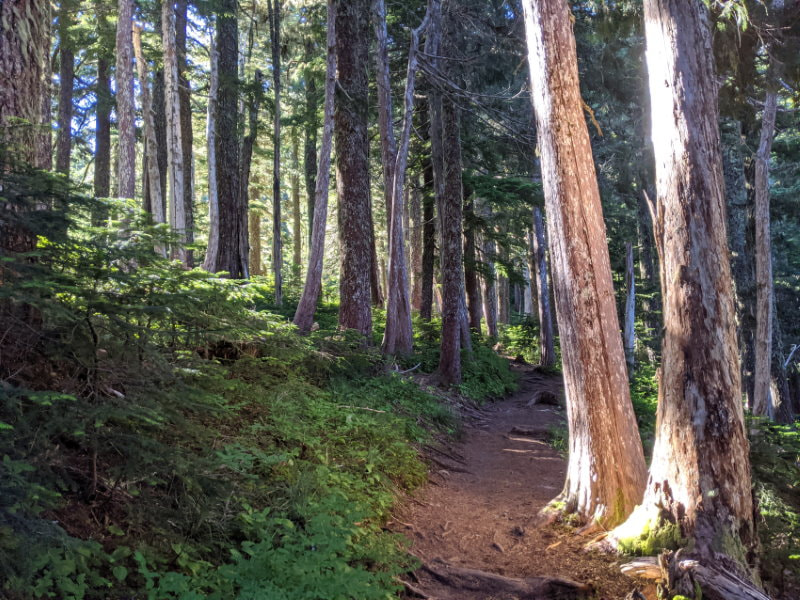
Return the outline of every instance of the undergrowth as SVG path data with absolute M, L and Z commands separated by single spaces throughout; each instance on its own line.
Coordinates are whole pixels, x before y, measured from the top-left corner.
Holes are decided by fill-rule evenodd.
M 373 347 L 364 347 L 357 335 L 335 331 L 335 307 L 325 304 L 318 313 L 319 330 L 306 337 L 298 336 L 283 314 L 272 311 L 269 280 L 231 281 L 160 258 L 152 249 L 171 241 L 163 228 L 151 226 L 131 208 L 99 203 L 63 188 L 63 181 L 32 172 L 4 174 L 3 189 L 7 223 L 19 222 L 40 234 L 36 251 L 15 261 L 3 259 L 0 292 L 0 329 L 4 339 L 0 375 L 0 595 L 11 598 L 161 598 L 384 599 L 396 596 L 396 577 L 414 566 L 402 539 L 383 530 L 398 492 L 420 486 L 428 472 L 416 449 L 436 434 L 454 433 L 459 423 L 449 407 L 391 368 Z M 465 358 L 463 393 L 479 400 L 501 395 L 515 385 L 506 363 L 477 340 L 473 354 Z M 437 340 L 434 325 L 416 327 L 418 352 L 407 361 L 431 372 L 435 367 Z M 89 227 L 90 213 L 116 216 L 108 228 Z

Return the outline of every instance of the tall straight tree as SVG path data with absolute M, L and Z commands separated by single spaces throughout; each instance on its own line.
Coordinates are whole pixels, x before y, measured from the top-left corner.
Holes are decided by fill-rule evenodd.
M 172 228 L 178 235 L 178 246 L 172 250 L 172 255 L 188 266 L 186 243 L 186 209 L 184 189 L 184 161 L 191 159 L 183 155 L 179 90 L 178 63 L 175 28 L 175 12 L 173 0 L 162 0 L 162 37 L 164 49 L 164 71 L 167 129 L 168 176 L 169 196 L 169 222 Z
M 304 175 L 307 199 L 308 227 L 308 247 L 310 252 L 313 234 L 313 223 L 315 207 L 317 160 L 318 101 L 317 82 L 317 77 L 311 64 L 314 57 L 315 44 L 310 34 L 304 41 L 304 59 L 306 64 L 303 71 L 305 102 L 304 127 Z
M 186 72 L 188 67 L 187 50 L 188 0 L 177 0 L 175 11 L 175 27 L 178 80 L 178 91 L 180 110 L 180 125 L 183 163 L 185 234 L 185 242 L 191 245 L 194 241 L 194 171 L 193 148 L 193 133 L 191 111 L 191 90 L 189 80 Z M 186 267 L 194 267 L 194 259 L 193 250 L 186 249 Z
M 371 300 L 372 293 L 370 277 L 373 271 L 373 233 L 369 183 L 368 94 L 368 79 L 365 67 L 368 60 L 370 0 L 335 0 L 336 53 L 338 66 L 335 103 L 334 124 L 337 176 L 338 218 L 341 261 L 339 326 L 344 329 L 354 329 L 369 337 L 372 329 Z
M 598 186 L 579 85 L 575 43 L 567 0 L 524 0 L 524 8 L 532 92 L 537 125 L 558 322 L 562 350 L 570 442 L 569 465 L 564 489 L 560 497 L 566 510 L 606 527 L 620 523 L 639 503 L 646 480 L 646 468 L 636 420 L 631 405 Z
M 58 130 L 56 154 L 56 170 L 68 175 L 70 170 L 70 163 L 72 139 L 72 132 L 71 127 L 73 111 L 74 65 L 75 60 L 73 44 L 71 37 L 71 28 L 74 22 L 73 12 L 76 8 L 70 0 L 61 0 L 58 15 L 59 57 L 59 88 L 58 111 Z
M 116 41 L 116 107 L 118 138 L 117 171 L 117 196 L 123 198 L 133 198 L 135 194 L 135 115 L 132 32 L 133 22 L 133 0 L 118 0 L 118 7 Z
M 327 221 L 328 191 L 330 180 L 330 160 L 334 126 L 334 100 L 337 75 L 336 10 L 334 0 L 327 0 L 327 42 L 323 134 L 318 165 L 318 170 L 315 180 L 315 195 L 309 261 L 304 288 L 293 321 L 302 333 L 308 333 L 312 327 L 314 314 L 321 290 L 325 235 Z
M 429 21 L 429 12 L 426 12 L 423 22 L 411 34 L 404 98 L 402 127 L 399 146 L 396 150 L 392 172 L 393 182 L 390 196 L 389 258 L 388 294 L 386 327 L 383 340 L 383 351 L 388 354 L 410 354 L 413 348 L 413 333 L 411 317 L 411 309 L 406 261 L 404 227 L 404 196 L 407 164 L 412 124 L 419 41 L 419 37 Z M 385 31 L 385 10 L 379 16 L 383 21 L 383 28 Z M 391 118 L 387 127 L 392 130 Z M 378 0 L 379 7 L 383 6 L 382 0 Z M 385 70 L 388 77 L 388 62 Z
M 299 142 L 296 130 L 293 129 L 291 137 L 291 175 L 290 188 L 291 186 L 293 232 L 292 236 L 293 246 L 293 255 L 292 260 L 293 272 L 298 275 L 301 273 L 302 251 L 301 215 L 300 194 L 299 159 Z
M 268 11 L 271 41 L 272 64 L 274 99 L 273 157 L 273 226 L 272 267 L 274 283 L 274 301 L 277 306 L 282 306 L 282 241 L 281 237 L 282 227 L 281 202 L 281 162 L 280 151 L 281 127 L 281 0 L 268 0 Z
M 242 209 L 248 215 L 250 241 L 249 246 L 249 261 L 251 275 L 262 275 L 261 258 L 261 215 L 259 211 L 250 209 L 249 190 L 252 158 L 258 132 L 258 116 L 263 89 L 263 75 L 260 70 L 255 70 L 251 89 L 247 95 L 245 105 L 248 123 L 248 130 L 242 141 L 241 148 L 239 186 L 239 197 L 242 204 Z
M 217 187 L 218 225 L 217 253 L 214 261 L 209 266 L 212 271 L 227 271 L 232 278 L 245 278 L 249 276 L 248 258 L 247 219 L 246 208 L 240 198 L 239 171 L 239 139 L 238 73 L 237 66 L 239 33 L 237 20 L 238 0 L 220 0 L 216 19 L 217 23 L 218 83 L 215 142 L 215 165 Z
M 540 327 L 540 364 L 545 367 L 552 367 L 556 360 L 554 344 L 554 338 L 553 321 L 550 298 L 550 291 L 546 255 L 546 248 L 545 229 L 541 212 L 538 207 L 534 207 L 534 222 L 533 248 L 534 260 L 534 273 L 536 278 L 537 304 Z
M 703 598 L 763 597 L 745 594 L 749 555 L 758 545 L 754 524 L 748 440 L 745 433 L 737 353 L 733 295 L 726 237 L 725 200 L 717 110 L 717 81 L 714 71 L 708 8 L 702 3 L 667 0 L 644 1 L 658 209 L 663 216 L 663 235 L 660 240 L 664 274 L 664 334 L 655 444 L 648 483 L 642 504 L 625 524 L 614 532 L 614 539 L 635 538 L 645 530 L 675 527 L 690 549 L 682 555 L 698 560 L 701 568 L 684 565 L 674 578 L 675 592 L 694 597 L 697 583 L 703 588 Z M 721 593 L 702 576 L 708 569 L 735 573 L 742 596 Z
M 216 131 L 217 101 L 219 85 L 218 62 L 218 53 L 213 32 L 210 37 L 209 50 L 210 75 L 206 130 L 208 170 L 208 197 L 209 211 L 208 218 L 209 222 L 208 243 L 203 265 L 204 269 L 211 271 L 215 269 L 219 250 L 219 205 L 217 188 L 216 159 Z

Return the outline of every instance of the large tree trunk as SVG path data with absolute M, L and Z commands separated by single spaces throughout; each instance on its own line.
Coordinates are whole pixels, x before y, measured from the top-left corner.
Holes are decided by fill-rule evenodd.
M 113 105 L 113 99 L 110 87 L 109 62 L 105 56 L 99 56 L 97 64 L 97 77 L 95 93 L 96 97 L 95 130 L 94 185 L 94 195 L 99 198 L 106 198 L 111 195 L 111 112 Z M 93 225 L 97 226 L 105 223 L 105 214 L 93 214 Z
M 188 0 L 177 0 L 176 7 L 176 38 L 178 81 L 178 91 L 180 110 L 180 125 L 183 163 L 185 234 L 185 244 L 194 244 L 194 176 L 193 137 L 191 99 L 191 92 L 189 83 L 186 73 L 187 65 L 187 34 Z M 194 251 L 186 248 L 185 265 L 191 269 L 194 265 Z
M 432 158 L 429 152 L 423 159 L 423 185 L 422 208 L 423 212 L 422 243 L 421 300 L 420 315 L 424 320 L 429 321 L 432 313 L 436 236 L 436 220 L 435 215 L 436 193 L 435 189 Z M 430 138 L 429 130 L 423 119 L 422 135 L 424 142 Z M 427 103 L 421 103 L 424 114 L 428 115 Z M 433 20 L 428 27 L 433 27 Z M 428 51 L 426 38 L 426 52 Z
M 237 58 L 238 54 L 238 0 L 221 0 L 217 16 L 218 84 L 216 121 L 215 149 L 219 226 L 219 237 L 215 262 L 210 265 L 212 271 L 227 271 L 232 278 L 247 278 L 249 274 L 247 243 L 247 208 L 240 198 L 238 124 L 239 119 Z
M 385 209 L 387 222 L 387 235 L 391 247 L 392 202 L 393 196 L 395 163 L 397 155 L 397 145 L 393 125 L 393 106 L 391 90 L 391 80 L 388 55 L 388 37 L 386 21 L 386 10 L 384 0 L 373 0 L 373 14 L 374 28 L 377 41 L 376 64 L 376 81 L 378 108 L 378 120 L 380 136 Z M 392 293 L 387 289 L 387 295 Z
M 210 78 L 209 95 L 207 111 L 207 127 L 206 131 L 207 141 L 208 185 L 209 223 L 208 243 L 203 265 L 204 270 L 213 271 L 216 267 L 218 258 L 220 230 L 219 205 L 217 188 L 216 157 L 216 123 L 218 91 L 219 87 L 218 64 L 218 55 L 215 38 L 212 34 L 209 48 Z
M 464 202 L 464 278 L 468 309 L 469 328 L 477 332 L 481 332 L 482 308 L 482 300 L 477 269 L 476 237 L 475 224 L 476 220 L 474 212 L 474 200 L 470 197 Z
M 556 360 L 554 342 L 553 320 L 550 299 L 546 253 L 546 247 L 545 228 L 540 210 L 537 206 L 534 210 L 534 227 L 533 248 L 537 295 L 537 304 L 540 327 L 540 365 L 550 368 L 554 366 Z
M 717 82 L 712 62 L 711 33 L 706 5 L 671 0 L 645 0 L 645 18 L 656 169 L 658 211 L 663 215 L 663 235 L 660 239 L 665 284 L 664 307 L 665 335 L 663 345 L 656 437 L 649 479 L 642 504 L 612 538 L 632 546 L 646 532 L 656 540 L 681 539 L 691 548 L 683 556 L 697 558 L 702 565 L 717 566 L 748 576 L 748 560 L 758 544 L 754 525 L 748 441 L 745 434 L 725 222 L 725 201 L 717 117 Z M 689 571 L 674 583 L 676 592 L 693 597 L 697 594 Z
M 249 208 L 249 188 L 252 158 L 254 147 L 258 132 L 258 118 L 263 86 L 263 76 L 260 70 L 256 70 L 253 77 L 252 91 L 249 95 L 246 102 L 248 121 L 248 134 L 243 138 L 241 148 L 239 184 L 239 196 L 243 211 L 248 215 L 249 222 L 248 233 L 249 237 L 247 246 L 249 255 L 250 273 L 256 275 L 262 274 L 261 255 L 261 217 L 260 213 Z M 250 231 L 251 227 L 255 227 L 257 231 Z
M 280 177 L 281 167 L 280 147 L 281 133 L 280 121 L 281 117 L 281 42 L 280 32 L 281 28 L 281 0 L 268 0 L 268 6 L 271 40 L 274 104 L 273 153 L 273 196 L 272 267 L 274 283 L 274 300 L 276 306 L 281 306 L 283 298 L 282 283 L 282 242 L 281 181 Z
M 374 271 L 372 256 L 374 245 L 369 184 L 368 93 L 368 79 L 365 67 L 368 61 L 370 0 L 335 0 L 336 20 L 336 50 L 338 67 L 334 119 L 337 177 L 338 214 L 341 262 L 339 326 L 343 329 L 355 329 L 369 339 L 372 328 L 371 301 L 371 277 Z
M 625 296 L 625 306 L 623 335 L 625 356 L 628 368 L 628 375 L 632 379 L 634 367 L 635 335 L 635 279 L 634 266 L 633 247 L 631 243 L 626 243 Z
M 495 266 L 496 245 L 493 239 L 488 235 L 484 235 L 482 245 L 483 259 L 486 264 L 486 270 L 483 278 L 484 282 L 483 291 L 483 301 L 488 333 L 490 337 L 495 338 L 498 336 L 497 319 L 497 281 Z M 489 223 L 491 214 L 491 207 L 487 204 L 482 210 L 483 215 Z
M 170 226 L 178 234 L 178 246 L 172 249 L 172 255 L 187 267 L 185 194 L 184 189 L 184 160 L 182 139 L 181 124 L 177 54 L 175 31 L 175 14 L 173 2 L 169 0 L 163 0 L 162 5 L 162 37 L 164 49 L 164 67 L 167 133 L 168 175 L 169 197 L 169 218 Z
M 70 29 L 74 21 L 72 13 L 75 8 L 69 0 L 62 0 L 59 9 L 59 22 L 58 26 L 59 42 L 59 91 L 58 114 L 58 130 L 56 154 L 56 170 L 69 176 L 72 138 L 71 126 L 73 111 L 74 63 L 74 53 Z
M 566 510 L 608 527 L 620 523 L 640 501 L 646 478 L 644 456 L 629 393 L 598 186 L 579 87 L 576 51 L 566 0 L 525 0 L 524 6 L 531 75 L 531 85 L 539 137 L 543 185 L 545 195 L 558 322 L 562 351 L 570 441 L 568 472 L 562 496 Z
M 163 210 L 161 180 L 158 165 L 157 151 L 158 147 L 156 139 L 154 118 L 146 63 L 143 55 L 141 43 L 141 26 L 134 24 L 133 44 L 137 67 L 144 128 L 145 146 L 145 158 L 144 163 L 146 175 L 149 204 L 145 209 L 150 210 L 154 223 L 165 223 L 165 215 Z M 156 250 L 161 254 L 165 250 L 159 246 Z
M 323 136 L 320 151 L 318 171 L 315 180 L 313 224 L 309 254 L 309 261 L 304 288 L 293 321 L 302 333 L 308 333 L 312 327 L 314 314 L 321 290 L 322 271 L 324 254 L 325 232 L 327 221 L 328 192 L 330 177 L 330 161 L 334 124 L 334 101 L 336 82 L 337 60 L 336 27 L 336 13 L 335 0 L 327 0 L 327 49 L 323 129 Z
M 51 148 L 49 114 L 50 97 L 49 93 L 50 3 L 32 0 L 19 0 L 0 3 L 0 92 L 0 145 L 18 160 L 40 169 L 48 169 L 51 165 Z M 36 244 L 36 233 L 9 223 L 0 223 L 0 251 L 4 256 L 33 251 Z M 1 162 L 9 157 L 2 155 L 0 159 L 0 173 L 6 167 Z M 0 263 L 0 281 L 2 281 L 4 268 Z
M 462 253 L 462 192 L 459 118 L 456 106 L 450 99 L 442 99 L 442 146 L 448 150 L 444 158 L 443 191 L 438 207 L 441 236 L 442 310 L 442 328 L 440 352 L 439 373 L 442 383 L 449 385 L 461 383 L 462 317 L 462 303 L 464 303 L 464 289 Z
M 409 296 L 408 277 L 404 244 L 405 238 L 403 229 L 405 177 L 410 141 L 413 114 L 415 83 L 417 68 L 417 55 L 420 35 L 427 25 L 430 13 L 426 13 L 423 21 L 418 28 L 412 31 L 408 57 L 407 75 L 404 97 L 404 107 L 400 146 L 396 150 L 395 162 L 391 170 L 393 177 L 390 199 L 391 215 L 389 234 L 389 273 L 387 291 L 388 296 L 386 326 L 382 347 L 385 354 L 409 355 L 413 348 L 413 334 Z M 383 0 L 378 0 L 379 18 L 383 18 L 383 28 L 385 31 L 385 10 L 382 10 Z M 388 62 L 385 69 L 388 77 Z M 388 130 L 392 129 L 390 120 Z
M 135 119 L 132 33 L 133 19 L 133 0 L 118 0 L 116 44 L 116 107 L 118 138 L 117 177 L 117 196 L 123 198 L 135 198 Z

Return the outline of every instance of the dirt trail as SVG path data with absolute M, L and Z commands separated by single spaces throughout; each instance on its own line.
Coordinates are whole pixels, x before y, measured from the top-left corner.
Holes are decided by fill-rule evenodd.
M 617 560 L 610 556 L 582 551 L 586 540 L 565 527 L 537 524 L 537 512 L 561 491 L 567 462 L 548 444 L 548 429 L 564 422 L 563 410 L 555 405 L 531 402 L 542 393 L 560 395 L 560 378 L 540 373 L 530 366 L 515 367 L 520 374 L 520 389 L 512 397 L 467 414 L 464 439 L 441 453 L 433 453 L 433 475 L 430 483 L 397 511 L 392 527 L 412 539 L 412 552 L 428 566 L 419 569 L 409 581 L 409 597 L 426 597 L 441 600 L 517 600 L 540 598 L 569 598 L 586 596 L 535 577 L 563 578 L 591 586 L 591 598 L 621 599 L 634 588 L 634 582 L 620 573 Z M 490 574 L 526 580 L 517 584 L 504 579 L 493 579 Z

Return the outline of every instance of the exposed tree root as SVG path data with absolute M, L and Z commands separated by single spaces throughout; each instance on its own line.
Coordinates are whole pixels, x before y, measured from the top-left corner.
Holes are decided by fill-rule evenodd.
M 440 560 L 435 560 L 423 565 L 422 570 L 452 590 L 460 590 L 471 593 L 485 593 L 487 597 L 496 597 L 500 594 L 508 594 L 519 600 L 563 600 L 584 598 L 593 591 L 590 586 L 567 580 L 553 577 L 531 577 L 523 579 L 505 577 L 495 574 L 478 570 L 453 566 Z

